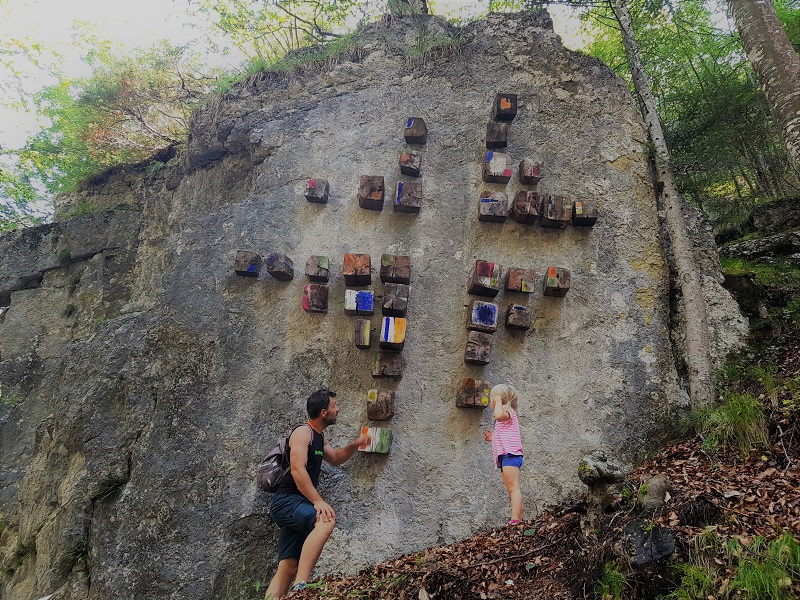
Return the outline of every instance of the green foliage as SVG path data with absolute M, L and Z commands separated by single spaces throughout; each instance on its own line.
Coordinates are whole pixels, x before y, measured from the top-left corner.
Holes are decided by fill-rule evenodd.
M 755 283 L 771 287 L 790 288 L 800 288 L 800 268 L 787 259 L 777 259 L 770 263 L 758 263 L 737 258 L 721 257 L 720 262 L 724 274 L 738 276 L 747 275 L 752 276 Z
M 31 174 L 20 168 L 14 157 L 5 152 L 9 164 L 0 164 L 0 233 L 22 227 L 41 225 L 47 213 L 46 208 L 48 204 L 37 191 L 31 180 Z M 34 207 L 38 201 L 42 210 L 37 214 Z
M 0 404 L 11 406 L 15 406 L 23 402 L 24 398 L 17 394 L 3 389 L 2 383 L 0 381 Z
M 595 593 L 605 600 L 619 600 L 623 597 L 623 593 L 628 586 L 627 578 L 620 572 L 616 561 L 605 562 L 603 576 L 599 579 L 595 588 Z
M 740 558 L 736 577 L 731 584 L 731 590 L 739 590 L 746 591 L 746 598 L 754 600 L 781 600 L 795 597 L 791 589 L 793 580 L 800 580 L 800 546 L 791 534 L 787 533 L 777 539 L 767 543 L 762 537 L 755 538 L 748 552 Z
M 758 400 L 749 394 L 736 391 L 731 391 L 720 405 L 709 409 L 695 412 L 691 417 L 697 431 L 705 436 L 704 447 L 707 451 L 717 451 L 721 446 L 732 445 L 737 447 L 742 458 L 747 456 L 754 447 L 766 444 L 768 440 L 765 415 L 762 407 Z
M 674 566 L 674 570 L 676 574 L 680 579 L 679 586 L 668 595 L 664 596 L 664 600 L 695 600 L 699 598 L 707 598 L 713 594 L 714 588 L 714 582 L 716 575 L 716 570 L 710 567 L 684 563 L 679 563 Z
M 75 217 L 89 215 L 97 213 L 100 209 L 99 209 L 89 202 L 84 202 L 66 211 L 61 218 L 64 220 Z M 66 250 L 67 254 L 67 259 L 69 256 L 69 250 Z

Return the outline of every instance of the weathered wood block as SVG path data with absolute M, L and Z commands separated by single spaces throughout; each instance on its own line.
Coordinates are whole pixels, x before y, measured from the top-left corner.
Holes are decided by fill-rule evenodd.
M 394 212 L 409 213 L 419 213 L 421 208 L 423 193 L 422 181 L 417 181 L 405 182 L 399 181 L 397 187 L 397 192 L 393 208 Z
M 318 203 L 327 203 L 329 198 L 329 183 L 326 179 L 313 178 L 307 180 L 306 183 L 305 197 L 309 202 Z
M 564 228 L 571 222 L 572 206 L 572 201 L 565 196 L 555 195 L 548 195 L 543 199 L 543 204 L 541 222 L 541 227 Z
M 592 200 L 584 200 L 580 201 L 575 201 L 572 208 L 572 224 L 575 226 L 593 226 L 597 220 L 599 215 L 596 201 Z
M 367 408 L 367 416 L 370 421 L 386 421 L 391 419 L 394 414 L 394 401 L 395 391 L 372 389 L 368 391 Z
M 510 155 L 503 153 L 491 151 L 487 152 L 483 167 L 483 181 L 494 183 L 508 183 L 512 175 L 511 164 L 512 164 Z
M 483 409 L 489 405 L 489 397 L 492 384 L 488 381 L 466 377 L 462 379 L 457 391 L 456 402 L 456 407 Z
M 505 324 L 507 328 L 526 330 L 530 328 L 531 324 L 531 311 L 527 306 L 511 303 L 508 307 L 506 313 Z
M 511 268 L 507 271 L 506 286 L 506 290 L 510 291 L 526 293 L 533 293 L 536 279 L 536 272 L 532 269 Z
M 520 223 L 529 224 L 533 224 L 540 220 L 542 209 L 542 199 L 540 195 L 532 191 L 521 191 L 516 194 L 511 209 L 511 215 L 514 220 Z
M 492 333 L 498 330 L 498 318 L 499 308 L 497 304 L 478 300 L 474 300 L 470 303 L 467 321 L 467 329 Z
M 466 363 L 483 365 L 489 363 L 490 359 L 492 343 L 492 334 L 479 331 L 468 330 L 467 342 L 464 359 Z
M 494 297 L 499 293 L 502 271 L 502 267 L 498 264 L 477 259 L 471 273 L 468 293 L 471 294 L 489 297 Z
M 385 283 L 382 307 L 382 314 L 388 316 L 405 317 L 407 312 L 409 293 L 409 285 L 405 284 L 391 283 Z
M 346 285 L 351 286 L 366 286 L 371 284 L 371 259 L 369 254 L 351 254 L 349 253 L 344 255 L 343 266 L 343 275 Z
M 361 176 L 358 195 L 359 207 L 374 210 L 382 210 L 384 201 L 384 194 L 385 188 L 383 176 Z
M 371 346 L 371 321 L 367 319 L 356 319 L 354 323 L 354 341 L 357 348 L 364 349 L 369 349 Z
M 327 284 L 312 283 L 304 285 L 304 294 L 302 302 L 302 307 L 305 312 L 327 313 L 328 309 L 329 288 Z
M 399 165 L 402 174 L 417 177 L 421 176 L 422 156 L 419 152 L 413 151 L 405 151 L 400 153 L 399 158 Z
M 486 143 L 486 149 L 494 149 L 503 148 L 507 146 L 509 128 L 510 124 L 506 122 L 491 121 L 487 124 Z
M 549 266 L 545 275 L 543 285 L 543 296 L 549 296 L 562 297 L 566 295 L 570 288 L 571 282 L 571 275 L 569 270 L 559 267 Z
M 411 117 L 407 119 L 404 131 L 405 143 L 422 145 L 426 144 L 427 138 L 427 127 L 423 119 L 418 117 Z
M 306 262 L 305 273 L 309 280 L 313 282 L 329 282 L 329 260 L 327 256 L 312 255 Z
M 372 377 L 377 378 L 382 377 L 397 378 L 401 378 L 404 365 L 403 359 L 401 354 L 397 352 L 384 352 L 372 351 Z
M 520 164 L 520 170 L 519 174 L 520 182 L 524 184 L 533 185 L 538 184 L 543 175 L 543 171 L 544 163 L 530 158 L 523 158 Z
M 494 105 L 493 112 L 493 119 L 496 121 L 512 121 L 516 115 L 517 111 L 518 102 L 516 94 L 497 94 Z
M 505 192 L 495 192 L 484 190 L 481 196 L 479 207 L 479 221 L 492 222 L 505 222 L 508 214 L 508 199 Z
M 368 435 L 371 441 L 366 445 L 359 447 L 359 451 L 364 452 L 388 454 L 390 450 L 392 434 L 390 429 L 386 428 L 372 427 L 363 426 L 361 430 L 362 435 Z
M 409 256 L 400 255 L 382 254 L 381 260 L 380 277 L 381 281 L 385 283 L 387 282 L 409 284 L 411 267 Z
M 273 253 L 268 256 L 266 269 L 274 278 L 280 281 L 287 281 L 293 279 L 294 272 L 293 269 L 293 264 L 290 258 L 283 254 L 279 253 Z
M 347 289 L 345 292 L 344 306 L 345 314 L 352 315 L 370 316 L 374 314 L 374 295 L 372 290 L 355 290 Z
M 407 322 L 405 318 L 399 317 L 383 317 L 381 323 L 381 327 L 379 339 L 379 347 L 385 350 L 398 351 L 402 350 L 405 342 Z
M 264 262 L 263 256 L 259 253 L 248 251 L 244 251 L 238 250 L 234 262 L 234 270 L 237 275 L 248 277 L 258 277 L 263 266 Z

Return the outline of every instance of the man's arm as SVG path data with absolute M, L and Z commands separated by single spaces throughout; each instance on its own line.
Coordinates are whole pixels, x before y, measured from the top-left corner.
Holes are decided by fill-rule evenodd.
M 323 499 L 314 486 L 307 471 L 306 464 L 308 457 L 308 448 L 310 444 L 312 433 L 309 427 L 304 426 L 296 428 L 289 438 L 290 452 L 290 467 L 292 476 L 298 489 L 313 505 L 317 513 L 317 520 L 329 521 L 335 519 L 335 511 Z
M 369 443 L 370 439 L 368 435 L 362 435 L 341 448 L 333 448 L 328 442 L 326 438 L 323 450 L 323 459 L 327 462 L 333 465 L 339 465 L 347 461 L 353 456 L 360 446 L 364 445 Z

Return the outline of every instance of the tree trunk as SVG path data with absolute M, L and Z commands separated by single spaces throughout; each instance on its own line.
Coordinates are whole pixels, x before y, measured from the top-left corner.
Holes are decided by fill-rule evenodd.
M 778 126 L 795 170 L 800 171 L 800 59 L 790 42 L 776 15 L 772 0 L 728 0 L 744 49 L 764 91 L 773 117 Z
M 662 201 L 665 212 L 665 224 L 670 240 L 682 294 L 686 356 L 689 379 L 691 404 L 694 409 L 710 407 L 714 401 L 714 385 L 710 357 L 711 345 L 707 319 L 705 299 L 702 292 L 701 283 L 679 197 L 671 164 L 671 160 L 648 80 L 643 68 L 627 7 L 626 0 L 612 0 L 614 11 L 621 28 L 624 45 L 640 106 L 653 145 L 658 178 L 663 184 Z

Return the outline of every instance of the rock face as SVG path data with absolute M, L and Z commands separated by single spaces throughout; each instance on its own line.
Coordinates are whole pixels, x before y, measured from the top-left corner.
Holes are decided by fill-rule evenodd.
M 337 510 L 337 526 L 317 570 L 353 572 L 368 563 L 456 539 L 507 520 L 507 497 L 481 432 L 492 424 L 489 411 L 455 408 L 456 390 L 464 377 L 515 384 L 522 394 L 520 417 L 526 456 L 522 488 L 530 514 L 580 488 L 573 466 L 588 451 L 605 447 L 623 455 L 650 447 L 667 434 L 672 417 L 685 404 L 669 339 L 669 277 L 647 165 L 643 125 L 624 83 L 598 61 L 564 50 L 544 13 L 490 18 L 458 31 L 436 18 L 395 19 L 366 31 L 361 45 L 335 60 L 287 74 L 256 76 L 196 115 L 189 142 L 156 173 L 120 169 L 61 202 L 59 212 L 88 201 L 98 213 L 0 237 L 0 507 L 5 525 L 0 534 L 0 597 L 15 600 L 54 594 L 61 599 L 175 598 L 184 600 L 244 598 L 274 570 L 277 530 L 268 517 L 269 496 L 255 490 L 254 467 L 280 436 L 305 418 L 305 397 L 322 385 L 337 390 L 341 413 L 327 433 L 334 447 L 352 439 L 366 422 L 367 392 L 373 387 L 370 353 L 353 345 L 353 317 L 344 315 L 343 254 L 371 254 L 373 290 L 382 293 L 377 274 L 382 253 L 412 257 L 403 377 L 377 386 L 395 392 L 390 454 L 359 455 L 341 468 L 324 468 L 320 492 Z M 594 227 L 547 229 L 513 222 L 478 222 L 487 125 L 497 93 L 517 94 L 519 106 L 504 149 L 516 162 L 528 156 L 547 166 L 538 192 L 598 201 L 599 217 Z M 496 301 L 528 304 L 534 317 L 530 330 L 495 332 L 491 360 L 487 366 L 464 365 L 468 276 L 477 258 L 544 274 L 549 265 L 569 269 L 572 285 L 564 298 L 502 291 Z M 389 191 L 401 180 L 397 157 L 404 148 L 403 127 L 410 116 L 423 117 L 429 131 L 423 154 L 424 197 L 419 215 L 360 209 L 356 197 L 361 175 L 383 175 Z M 286 254 L 296 266 L 293 281 L 237 276 L 232 269 L 237 250 Z M 329 312 L 303 312 L 303 263 L 312 255 L 330 257 Z M 441 35 L 459 36 L 463 43 L 408 58 L 399 49 Z M 327 205 L 303 198 L 308 178 L 326 179 L 330 190 Z M 521 188 L 516 174 L 504 187 L 510 197 Z

